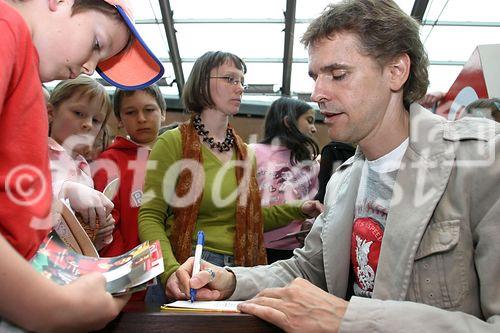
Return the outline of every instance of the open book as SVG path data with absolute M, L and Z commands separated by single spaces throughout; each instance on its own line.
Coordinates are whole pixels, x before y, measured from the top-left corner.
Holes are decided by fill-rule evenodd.
M 87 256 L 99 257 L 98 252 L 94 246 L 94 245 L 84 228 L 69 205 L 65 200 L 60 200 L 56 206 L 55 204 L 54 219 L 56 220 L 55 229 L 56 232 L 62 241 L 74 251 Z M 108 183 L 108 184 L 103 191 L 103 193 L 108 199 L 112 200 L 118 191 L 120 183 L 119 179 L 117 178 Z
M 177 301 L 172 303 L 164 304 L 161 308 L 162 311 L 178 311 L 201 312 L 221 312 L 238 313 L 237 305 L 244 301 L 196 301 L 191 303 L 190 301 Z
M 68 284 L 82 275 L 92 272 L 100 272 L 106 277 L 106 290 L 115 295 L 134 292 L 145 289 L 149 285 L 153 283 L 153 279 L 164 271 L 163 260 L 159 242 L 150 243 L 146 241 L 123 255 L 109 258 L 98 258 L 77 253 L 68 247 L 58 236 L 55 232 L 51 232 L 41 245 L 31 261 L 32 266 L 43 275 L 60 285 Z

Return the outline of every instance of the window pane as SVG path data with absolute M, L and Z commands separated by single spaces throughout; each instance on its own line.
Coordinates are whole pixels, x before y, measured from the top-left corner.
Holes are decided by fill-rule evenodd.
M 307 51 L 304 46 L 300 41 L 307 28 L 309 25 L 309 23 L 299 23 L 295 24 L 294 38 L 293 47 L 293 58 L 296 59 L 307 59 L 308 55 Z
M 500 1 L 488 0 L 476 0 L 472 2 L 461 0 L 434 0 L 429 2 L 429 4 L 424 19 L 435 20 L 439 17 L 439 21 L 468 21 L 499 22 L 500 5 Z
M 292 70 L 291 90 L 296 93 L 308 93 L 312 92 L 314 81 L 309 77 L 308 72 L 308 63 L 293 63 Z
M 430 85 L 428 89 L 429 92 L 438 91 L 447 92 L 450 88 L 453 83 L 462 69 L 462 66 L 438 66 L 434 65 L 429 67 L 429 75 Z
M 168 49 L 168 43 L 166 37 L 165 31 L 163 25 L 155 24 L 140 24 L 135 26 L 139 32 L 139 33 L 148 46 L 158 58 L 167 59 L 169 58 Z
M 313 0 L 315 1 L 307 0 L 297 0 L 296 9 L 296 19 L 312 19 L 317 17 L 328 5 L 332 3 L 337 3 L 341 1 L 337 0 Z M 400 6 L 402 10 L 409 14 L 413 6 L 414 0 L 396 0 L 395 2 Z
M 180 53 L 182 58 L 196 58 L 210 50 L 221 50 L 231 52 L 243 58 L 282 58 L 283 54 L 284 34 L 283 29 L 284 25 L 280 24 L 239 24 L 223 23 L 221 24 L 176 24 L 177 38 Z
M 421 40 L 427 39 L 424 44 L 428 52 L 430 60 L 449 61 L 466 61 L 470 56 L 477 45 L 498 43 L 500 34 L 500 27 L 468 27 L 446 26 L 435 26 L 429 36 L 430 26 L 424 26 L 421 32 Z
M 270 84 L 274 85 L 274 90 L 277 91 L 280 89 L 282 80 L 283 67 L 283 63 L 247 63 L 248 71 L 245 77 L 246 84 Z
M 159 5 L 159 1 L 155 0 L 143 0 L 139 1 L 131 1 L 129 2 L 133 8 L 135 20 L 152 19 L 158 18 L 161 22 L 161 11 Z
M 254 0 L 250 1 L 246 0 L 213 0 L 209 1 L 203 0 L 170 0 L 171 8 L 174 13 L 174 19 L 199 18 L 204 18 L 208 19 L 219 18 L 237 19 L 244 18 L 262 18 L 283 19 L 283 12 L 286 7 L 286 0 Z
M 338 2 L 338 0 L 334 1 L 330 0 L 317 0 L 313 1 L 307 0 L 297 0 L 296 5 L 296 19 L 312 19 L 318 16 L 325 9 L 327 5 L 331 3 Z

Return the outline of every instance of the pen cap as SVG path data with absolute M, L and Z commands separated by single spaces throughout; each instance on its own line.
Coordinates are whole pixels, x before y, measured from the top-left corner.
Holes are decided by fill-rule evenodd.
M 202 231 L 198 231 L 197 236 L 197 245 L 204 245 L 204 232 Z

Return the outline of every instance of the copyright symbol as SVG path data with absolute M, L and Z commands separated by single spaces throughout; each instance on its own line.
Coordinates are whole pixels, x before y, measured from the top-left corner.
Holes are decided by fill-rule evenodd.
M 5 183 L 6 183 L 6 192 L 9 199 L 16 204 L 20 206 L 28 206 L 37 204 L 42 198 L 47 188 L 47 182 L 41 170 L 31 165 L 23 164 L 25 165 L 20 165 L 12 169 L 7 175 Z

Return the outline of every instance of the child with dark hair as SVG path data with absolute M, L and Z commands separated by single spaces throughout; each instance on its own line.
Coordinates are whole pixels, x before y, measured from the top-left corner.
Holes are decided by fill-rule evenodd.
M 355 151 L 355 146 L 351 145 L 351 144 L 334 141 L 330 141 L 329 143 L 324 146 L 321 150 L 320 168 L 319 170 L 318 177 L 319 187 L 315 199 L 321 201 L 319 202 L 324 203 L 324 199 L 327 185 L 334 171 L 344 162 L 354 155 Z
M 166 103 L 159 88 L 156 84 L 140 90 L 128 91 L 117 89 L 114 95 L 114 112 L 119 124 L 127 133 L 127 137 L 117 136 L 111 145 L 103 152 L 99 156 L 92 166 L 94 173 L 94 180 L 95 188 L 102 191 L 109 182 L 115 178 L 120 178 L 120 185 L 118 193 L 113 199 L 114 206 L 112 213 L 115 220 L 115 226 L 112 243 L 100 250 L 100 255 L 107 257 L 116 256 L 126 252 L 139 244 L 137 219 L 142 197 L 146 165 L 152 145 L 156 142 L 161 122 L 165 119 Z M 112 163 L 113 167 L 104 169 L 106 163 Z
M 315 111 L 308 103 L 295 99 L 282 97 L 272 103 L 266 115 L 264 138 L 260 143 L 249 145 L 254 149 L 257 163 L 257 178 L 261 194 L 262 206 L 270 206 L 287 203 L 297 200 L 310 199 L 316 194 L 318 187 L 318 178 L 319 164 L 315 159 L 319 151 L 318 147 L 312 136 L 316 132 L 315 121 Z M 295 237 L 283 237 L 291 233 L 295 233 L 301 230 L 303 220 L 293 220 L 287 225 L 265 233 L 265 241 L 268 263 L 292 257 L 293 249 L 302 245 Z

